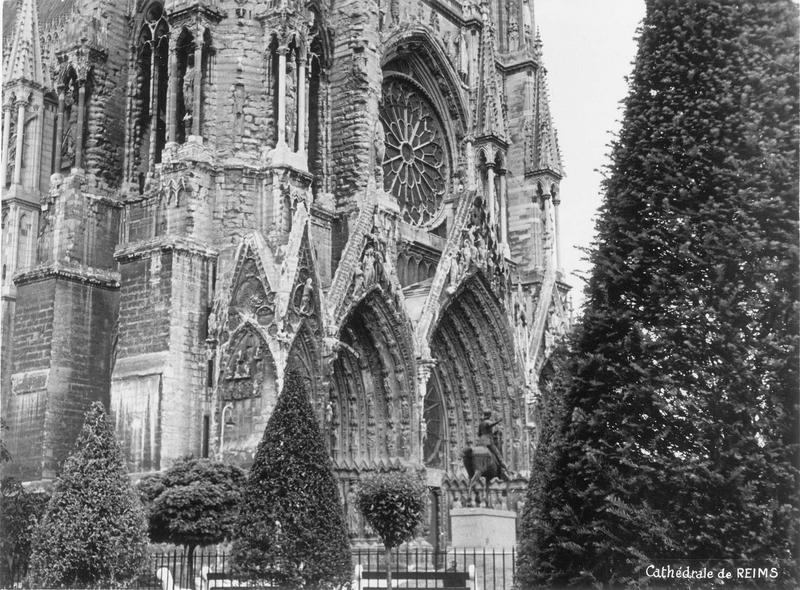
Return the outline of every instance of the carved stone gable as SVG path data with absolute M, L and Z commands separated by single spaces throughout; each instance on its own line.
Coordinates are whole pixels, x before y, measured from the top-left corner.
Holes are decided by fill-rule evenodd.
M 273 323 L 275 314 L 275 294 L 267 290 L 256 262 L 252 257 L 247 257 L 239 272 L 231 301 L 231 306 L 228 321 L 229 330 L 235 328 L 243 318 L 251 317 L 259 324 L 266 327 Z M 247 253 L 252 255 L 252 250 Z

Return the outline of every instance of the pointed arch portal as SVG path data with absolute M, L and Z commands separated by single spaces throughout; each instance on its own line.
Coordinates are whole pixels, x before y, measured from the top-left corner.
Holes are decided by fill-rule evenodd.
M 495 420 L 501 419 L 498 429 L 502 435 L 500 442 L 506 463 L 514 470 L 523 468 L 527 461 L 520 416 L 524 408 L 518 370 L 515 359 L 511 331 L 501 305 L 482 276 L 475 275 L 464 283 L 441 314 L 431 338 L 431 353 L 436 362 L 427 386 L 424 405 L 423 458 L 427 466 L 443 469 L 453 474 L 461 471 L 461 449 L 477 441 L 477 428 L 483 411 L 491 410 Z
M 415 445 L 412 434 L 415 374 L 410 329 L 383 295 L 379 288 L 369 294 L 355 307 L 345 320 L 339 333 L 338 356 L 334 361 L 331 400 L 333 406 L 331 447 L 335 458 L 369 464 L 392 458 L 412 458 Z

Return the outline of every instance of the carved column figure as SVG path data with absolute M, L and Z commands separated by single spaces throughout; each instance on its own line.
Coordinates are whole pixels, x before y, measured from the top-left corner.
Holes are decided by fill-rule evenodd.
M 508 210 L 507 195 L 506 170 L 502 169 L 498 170 L 499 178 L 499 197 L 500 237 L 500 241 L 504 248 L 508 243 Z
M 158 42 L 154 30 L 151 55 L 150 72 L 151 72 L 149 97 L 150 103 L 149 107 L 150 119 L 149 157 L 149 163 L 148 170 L 152 171 L 155 163 L 158 121 L 158 98 L 159 76 L 159 69 L 157 65 Z
M 27 97 L 20 99 L 18 98 L 16 103 L 17 109 L 16 139 L 14 159 L 13 180 L 14 184 L 21 184 L 22 159 L 24 144 L 24 125 L 27 102 Z
M 200 124 L 201 120 L 202 96 L 202 81 L 203 69 L 202 65 L 203 39 L 203 33 L 200 27 L 196 32 L 195 39 L 193 83 L 192 133 L 195 136 L 201 136 Z
M 488 220 L 490 225 L 496 222 L 495 176 L 494 163 L 489 161 L 486 165 L 487 183 L 486 192 L 487 212 Z
M 300 153 L 305 153 L 306 101 L 306 50 L 304 41 L 300 41 L 300 46 L 298 50 L 297 83 L 297 151 Z
M 61 167 L 61 153 L 63 126 L 65 111 L 65 84 L 59 84 L 57 88 L 58 100 L 58 108 L 57 113 L 55 135 L 56 139 L 55 172 L 60 171 Z
M 169 46 L 168 53 L 169 57 L 168 70 L 168 97 L 167 122 L 168 136 L 167 141 L 172 143 L 177 141 L 177 96 L 178 90 L 177 86 L 178 72 L 178 40 L 179 31 L 173 31 L 169 38 Z
M 3 180 L 2 185 L 5 186 L 8 181 L 7 174 L 10 152 L 9 154 L 12 120 L 12 111 L 14 99 L 13 94 L 10 100 L 3 105 L 3 124 L 2 147 L 2 170 Z
M 75 132 L 75 168 L 82 168 L 83 160 L 83 143 L 86 100 L 86 77 L 78 79 L 78 91 L 77 122 Z
M 284 42 L 277 48 L 278 58 L 278 102 L 277 125 L 277 144 L 286 144 L 286 58 L 288 51 L 288 47 Z

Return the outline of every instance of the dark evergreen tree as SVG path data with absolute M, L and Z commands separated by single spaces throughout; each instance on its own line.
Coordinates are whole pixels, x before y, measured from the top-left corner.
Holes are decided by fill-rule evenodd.
M 149 524 L 149 534 L 151 542 L 165 542 L 186 546 L 188 580 L 194 585 L 194 552 L 196 547 L 220 543 L 230 538 L 235 526 L 242 488 L 246 479 L 245 472 L 239 467 L 205 459 L 184 458 L 176 461 L 167 471 L 140 480 L 139 488 L 145 507 Z
M 74 451 L 66 460 L 56 482 L 44 516 L 35 533 L 30 565 L 32 584 L 46 587 L 119 586 L 138 574 L 144 562 L 146 546 L 146 522 L 140 501 L 128 478 L 122 453 L 101 403 L 95 401 L 88 411 Z
M 242 576 L 255 581 L 272 582 L 286 588 L 312 587 L 321 589 L 340 587 L 351 578 L 351 559 L 344 514 L 330 459 L 301 378 L 292 372 L 286 374 L 283 391 L 273 411 L 255 455 L 242 496 L 239 520 L 232 550 L 235 571 Z
M 25 490 L 20 481 L 12 477 L 6 477 L 0 485 L 0 542 L 0 584 L 4 587 L 12 587 L 15 582 L 21 581 L 27 572 L 31 549 L 31 542 L 35 528 L 46 507 L 49 496 L 46 492 Z
M 649 0 L 621 133 L 613 148 L 583 318 L 579 326 L 562 408 L 554 426 L 560 447 L 548 463 L 547 483 L 531 489 L 531 504 L 526 511 L 518 580 L 522 588 L 544 585 L 635 584 L 655 560 L 693 559 L 694 568 L 730 560 L 779 568 L 778 580 L 760 579 L 754 583 L 797 587 L 798 523 L 798 262 L 798 80 L 797 9 L 791 0 Z

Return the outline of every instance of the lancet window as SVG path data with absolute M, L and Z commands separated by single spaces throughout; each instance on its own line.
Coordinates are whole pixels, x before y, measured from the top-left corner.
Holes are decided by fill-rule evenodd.
M 139 34 L 137 45 L 135 92 L 133 108 L 135 119 L 133 134 L 135 148 L 134 174 L 142 189 L 145 178 L 155 164 L 160 162 L 167 135 L 166 118 L 167 104 L 169 35 L 169 26 L 161 4 L 155 3 L 148 7 Z
M 184 143 L 190 136 L 201 136 L 203 121 L 204 82 L 207 81 L 211 48 L 211 34 L 206 28 L 193 31 L 183 28 L 175 39 L 171 40 L 170 79 L 175 81 L 170 87 L 170 102 L 169 111 L 171 115 L 168 142 Z

